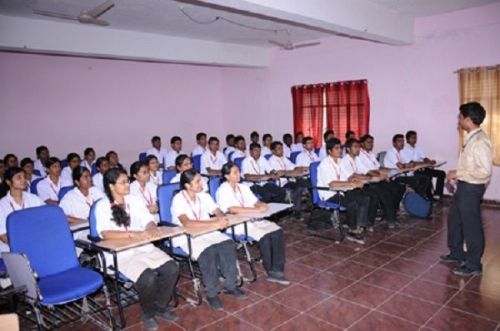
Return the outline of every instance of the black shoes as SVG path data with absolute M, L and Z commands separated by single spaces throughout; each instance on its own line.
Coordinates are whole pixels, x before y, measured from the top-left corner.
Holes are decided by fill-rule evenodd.
M 217 295 L 213 297 L 207 297 L 207 300 L 210 306 L 215 310 L 222 310 L 223 308 L 223 303 L 220 298 Z
M 451 263 L 462 264 L 464 261 L 461 259 L 460 259 L 453 257 L 449 254 L 447 255 L 441 255 L 440 257 L 440 261 L 444 263 Z
M 470 268 L 465 265 L 463 265 L 453 270 L 453 273 L 456 275 L 465 277 L 469 276 L 480 275 L 482 274 L 482 271 L 473 269 Z
M 236 287 L 232 290 L 224 290 L 224 293 L 228 295 L 234 296 L 235 298 L 240 300 L 247 299 L 247 296 L 240 288 Z

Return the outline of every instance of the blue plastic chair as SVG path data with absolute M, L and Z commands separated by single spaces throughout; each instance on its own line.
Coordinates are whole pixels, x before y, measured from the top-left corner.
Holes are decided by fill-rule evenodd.
M 95 162 L 94 162 L 91 167 L 91 176 L 93 176 L 99 172 L 99 169 L 98 171 L 97 166 Z
M 242 163 L 245 158 L 246 157 L 238 157 L 240 158 L 235 158 L 233 161 L 233 163 L 237 165 L 241 173 L 242 167 Z
M 320 152 L 320 149 L 322 148 L 315 148 L 314 151 L 317 156 L 319 156 Z
M 46 177 L 41 177 L 32 181 L 30 185 L 30 189 L 31 193 L 36 195 L 38 194 L 37 187 L 38 183 Z
M 30 268 L 36 273 L 36 294 L 28 298 L 36 312 L 37 322 L 39 326 L 45 325 L 39 309 L 40 306 L 50 306 L 66 304 L 87 297 L 100 289 L 104 291 L 109 318 L 113 328 L 115 323 L 112 313 L 107 289 L 100 274 L 92 270 L 81 267 L 77 258 L 72 234 L 64 212 L 57 206 L 45 205 L 40 207 L 28 208 L 11 213 L 7 218 L 7 231 L 10 249 L 11 253 L 25 255 Z M 8 273 L 14 275 L 17 270 L 10 270 L 15 264 L 9 265 L 6 259 Z
M 296 152 L 291 152 L 290 157 L 291 162 L 295 164 L 296 162 L 297 156 L 302 152 L 298 151 L 294 151 Z
M 162 178 L 164 184 L 168 184 L 171 182 L 172 178 L 174 178 L 177 174 L 176 170 L 172 169 L 166 169 L 163 171 Z
M 267 154 L 263 156 L 265 157 L 264 158 L 267 160 L 269 160 L 272 156 L 272 154 Z
M 145 162 L 147 157 L 147 153 L 145 152 L 141 152 L 143 153 L 139 153 L 138 160 L 139 158 L 139 161 Z
M 40 170 L 36 169 L 34 169 L 33 172 L 33 174 L 39 177 L 41 177 L 41 173 Z
M 199 154 L 194 156 L 193 155 L 192 160 L 194 169 L 199 172 L 201 171 L 201 154 Z
M 230 152 L 228 155 L 228 159 L 227 157 L 228 161 L 233 161 L 232 158 L 232 157 L 234 153 L 234 151 Z
M 209 185 L 209 192 L 213 200 L 216 201 L 216 192 L 220 184 L 222 177 L 220 176 L 213 176 L 209 178 L 208 187 Z
M 67 186 L 63 187 L 59 190 L 58 196 L 58 200 L 61 201 L 64 196 L 71 190 L 76 186 L 72 185 L 71 186 Z

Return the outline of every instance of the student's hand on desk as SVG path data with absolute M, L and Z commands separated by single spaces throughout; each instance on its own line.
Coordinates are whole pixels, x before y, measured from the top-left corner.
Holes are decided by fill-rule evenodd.
M 358 188 L 362 188 L 364 185 L 365 184 L 361 181 L 357 179 L 354 179 L 349 181 L 353 186 L 353 187 Z
M 265 212 L 269 209 L 269 206 L 267 204 L 263 203 L 264 204 L 259 204 L 257 207 L 257 211 L 262 213 Z
M 152 204 L 148 206 L 149 212 L 152 214 L 157 214 L 159 211 L 158 206 L 156 204 Z
M 216 220 L 217 228 L 222 229 L 227 227 L 228 225 L 229 227 L 229 221 L 227 217 L 217 217 Z

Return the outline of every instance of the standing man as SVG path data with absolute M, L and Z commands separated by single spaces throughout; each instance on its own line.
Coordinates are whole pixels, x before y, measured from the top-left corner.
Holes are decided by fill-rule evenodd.
M 441 261 L 448 263 L 459 263 L 458 267 L 453 270 L 454 274 L 461 276 L 479 275 L 482 271 L 481 259 L 484 249 L 484 236 L 480 208 L 480 203 L 486 189 L 486 185 L 490 180 L 492 172 L 492 143 L 486 134 L 480 127 L 486 116 L 484 108 L 478 102 L 471 102 L 460 106 L 460 111 L 458 119 L 460 128 L 468 132 L 468 136 L 462 147 L 458 162 L 457 169 L 449 171 L 447 175 L 448 184 L 457 185 L 448 217 L 448 246 L 450 250 L 450 254 L 441 256 Z M 467 249 L 466 253 L 463 248 L 464 239 Z

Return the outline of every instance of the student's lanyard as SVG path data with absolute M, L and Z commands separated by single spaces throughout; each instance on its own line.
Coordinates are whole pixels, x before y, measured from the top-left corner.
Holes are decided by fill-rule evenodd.
M 198 196 L 196 196 L 196 203 L 198 206 L 198 213 L 196 213 L 195 208 L 195 206 L 193 205 L 191 200 L 184 190 L 182 193 L 182 194 L 188 204 L 195 219 L 199 221 L 201 218 L 201 204 L 200 200 Z
M 396 150 L 396 155 L 399 163 L 403 163 L 400 155 L 400 151 Z
M 368 159 L 373 165 L 375 168 L 377 165 L 376 161 L 371 157 L 373 156 L 364 150 L 362 150 L 362 152 Z
M 210 157 L 211 165 L 214 166 L 216 165 L 217 157 L 217 153 L 214 157 L 210 152 Z
M 334 160 L 333 161 L 331 157 L 328 157 L 331 164 L 335 173 L 336 173 L 337 180 L 340 180 L 340 167 Z
M 58 196 L 59 188 L 58 186 L 53 185 L 52 181 L 51 181 L 49 177 L 49 184 L 53 192 L 56 196 L 56 197 Z
M 480 131 L 481 131 L 483 130 L 479 130 L 477 131 L 469 137 L 468 137 L 466 141 L 462 147 L 462 151 L 464 151 L 469 142 L 471 141 L 473 137 L 477 135 Z
M 17 209 L 16 210 L 14 203 L 13 205 L 12 201 L 9 201 L 10 206 L 13 212 L 17 210 L 21 210 L 25 208 L 25 203 L 24 198 L 22 203 L 21 208 Z
M 257 162 L 253 159 L 251 159 L 252 168 L 253 168 L 257 175 L 261 174 L 260 171 L 260 167 Z
M 312 163 L 314 160 L 314 156 L 311 154 L 314 153 L 307 150 L 305 150 L 305 151 L 309 158 Z
M 148 193 L 146 196 L 146 186 L 143 188 L 142 188 L 139 183 L 139 189 L 143 197 L 146 201 L 148 206 L 153 204 L 153 199 L 150 192 L 148 190 L 147 193 Z M 149 195 L 149 199 L 148 197 Z
M 349 162 L 351 167 L 353 171 L 353 173 L 356 173 L 357 171 L 357 167 L 355 162 L 351 156 L 349 156 Z
M 233 189 L 233 194 L 234 196 L 238 201 L 239 202 L 241 207 L 244 207 L 244 199 L 241 191 L 238 184 L 236 184 L 234 191 Z
M 277 160 L 280 165 L 280 166 L 282 170 L 286 170 L 286 166 L 284 160 L 283 162 L 282 158 L 276 157 Z
M 159 185 L 159 179 L 157 175 L 155 175 L 151 172 L 150 171 L 150 176 L 155 184 L 155 185 Z
M 84 196 L 86 204 L 90 207 L 92 206 L 93 200 L 91 196 L 90 190 L 87 196 Z

